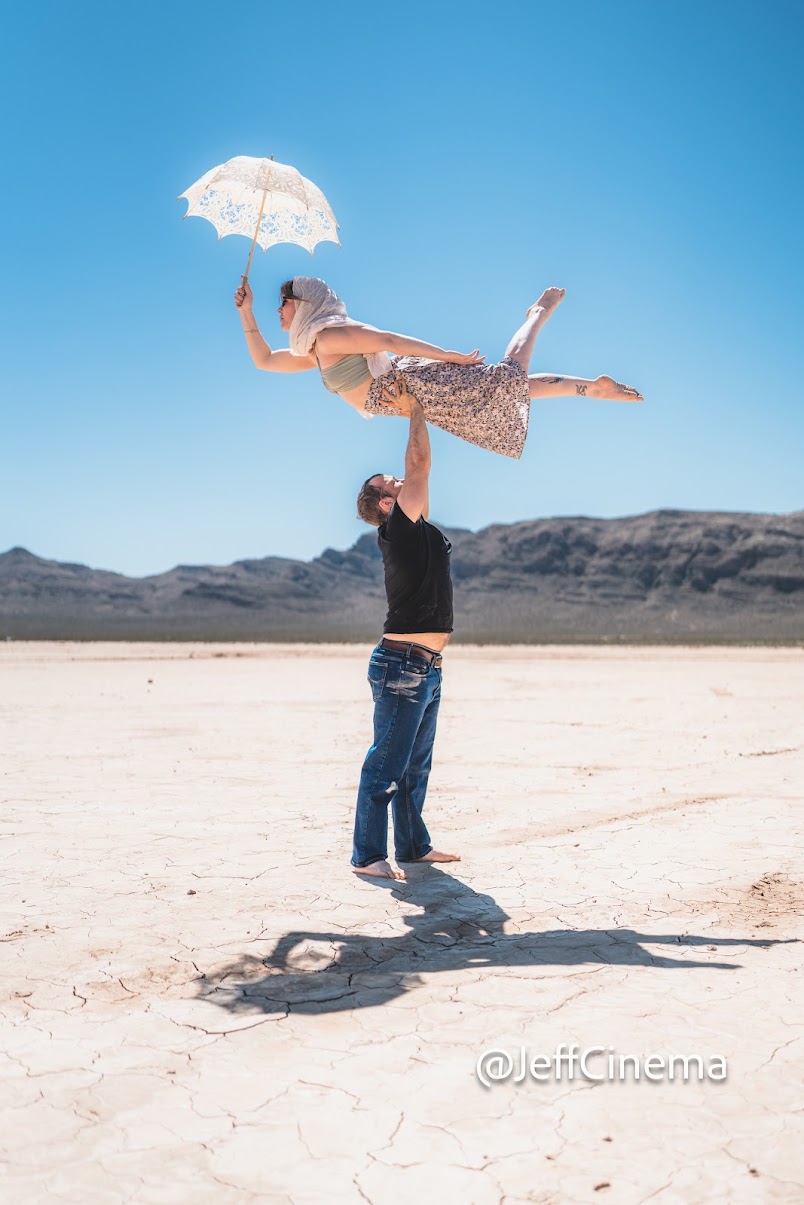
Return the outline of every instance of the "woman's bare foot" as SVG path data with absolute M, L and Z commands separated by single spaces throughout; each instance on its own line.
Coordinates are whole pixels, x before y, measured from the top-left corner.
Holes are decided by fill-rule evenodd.
M 428 862 L 456 862 L 461 860 L 459 855 L 432 850 L 426 854 L 419 858 L 411 861 L 415 863 Z
M 400 870 L 394 870 L 387 860 L 380 860 L 363 867 L 351 867 L 354 873 L 371 877 L 386 878 L 400 880 L 405 878 L 404 872 Z
M 643 396 L 633 387 L 618 382 L 609 376 L 603 375 L 595 379 L 588 388 L 588 395 L 597 399 L 630 402 L 640 402 L 644 400 Z
M 544 322 L 564 299 L 566 292 L 565 288 L 550 287 L 545 289 L 538 301 L 528 308 L 526 312 L 528 318 L 533 318 L 542 315 Z

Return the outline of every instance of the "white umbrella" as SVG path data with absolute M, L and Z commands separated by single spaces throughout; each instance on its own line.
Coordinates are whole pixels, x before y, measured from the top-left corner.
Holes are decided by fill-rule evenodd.
M 208 219 L 217 230 L 219 239 L 231 234 L 240 234 L 253 238 L 245 274 L 247 278 L 257 242 L 265 250 L 273 244 L 285 242 L 301 245 L 311 252 L 320 241 L 332 241 L 339 244 L 336 219 L 324 195 L 318 187 L 292 167 L 264 158 L 237 156 L 209 171 L 178 197 L 188 201 L 188 209 L 184 217 L 197 216 Z

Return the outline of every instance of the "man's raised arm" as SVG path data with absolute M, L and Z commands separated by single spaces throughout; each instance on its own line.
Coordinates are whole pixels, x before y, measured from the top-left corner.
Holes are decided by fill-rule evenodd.
M 397 499 L 397 503 L 411 521 L 415 522 L 421 517 L 427 519 L 429 511 L 429 478 L 431 466 L 431 453 L 429 435 L 423 412 L 415 396 L 408 391 L 403 379 L 399 384 L 397 393 L 392 391 L 393 399 L 403 409 L 409 409 L 410 428 L 405 457 L 405 471 L 404 482 Z

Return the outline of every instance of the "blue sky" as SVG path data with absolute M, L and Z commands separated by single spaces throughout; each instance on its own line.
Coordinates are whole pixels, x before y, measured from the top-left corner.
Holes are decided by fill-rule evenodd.
M 251 273 L 261 327 L 271 346 L 283 345 L 275 313 L 277 286 L 288 275 L 321 275 L 343 296 L 353 317 L 497 360 L 526 308 L 549 283 L 567 287 L 567 300 L 541 335 L 531 369 L 588 375 L 606 372 L 638 385 L 649 399 L 642 408 L 575 398 L 535 403 L 525 456 L 512 462 L 433 431 L 432 518 L 467 528 L 553 515 L 624 516 L 663 507 L 787 512 L 804 508 L 801 358 L 802 5 L 796 0 L 605 0 L 546 2 L 262 5 L 232 18 L 221 5 L 46 3 L 5 16 L 0 54 L 3 153 L 0 550 L 19 544 L 42 556 L 143 576 L 183 563 L 222 563 L 270 554 L 309 559 L 327 546 L 347 548 L 364 529 L 353 513 L 356 488 L 371 471 L 401 471 L 407 424 L 398 419 L 360 420 L 310 373 L 285 378 L 252 368 L 231 299 L 248 255 L 246 239 L 217 240 L 211 224 L 184 215 L 176 196 L 211 167 L 239 154 L 267 155 L 296 166 L 324 190 L 340 222 L 342 246 L 258 250 Z

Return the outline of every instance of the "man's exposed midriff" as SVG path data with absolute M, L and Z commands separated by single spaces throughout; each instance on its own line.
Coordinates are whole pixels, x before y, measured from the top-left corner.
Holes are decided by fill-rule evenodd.
M 383 637 L 392 640 L 421 645 L 435 652 L 443 651 L 450 639 L 451 633 L 442 632 L 436 633 L 398 633 L 386 632 Z

